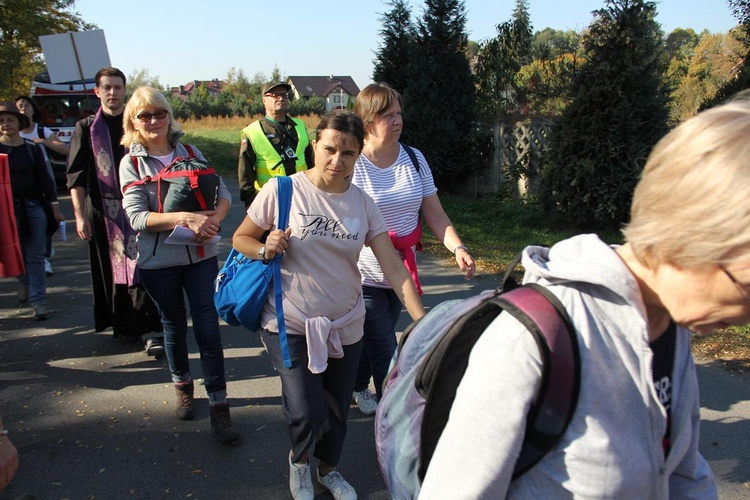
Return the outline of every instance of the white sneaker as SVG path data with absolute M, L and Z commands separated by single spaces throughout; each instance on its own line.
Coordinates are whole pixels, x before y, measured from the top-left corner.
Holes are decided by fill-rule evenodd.
M 368 415 L 372 415 L 376 412 L 377 406 L 377 402 L 374 396 L 369 389 L 366 388 L 362 391 L 354 391 L 352 398 L 357 405 L 359 409 L 363 414 Z
M 45 260 L 45 273 L 48 277 L 49 276 L 53 275 L 53 269 L 50 260 L 46 259 Z
M 289 482 L 291 494 L 295 500 L 313 500 L 315 496 L 314 489 L 312 484 L 311 473 L 309 464 L 295 464 L 291 462 L 291 453 L 289 456 Z
M 357 495 L 353 487 L 349 484 L 337 470 L 333 471 L 321 477 L 318 469 L 317 474 L 318 482 L 327 488 L 336 500 L 357 500 Z

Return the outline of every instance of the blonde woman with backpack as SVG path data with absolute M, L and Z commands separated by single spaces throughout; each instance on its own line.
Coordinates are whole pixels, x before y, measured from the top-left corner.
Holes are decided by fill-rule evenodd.
M 120 163 L 120 176 L 123 192 L 123 207 L 137 236 L 138 253 L 137 260 L 140 279 L 159 310 L 164 330 L 166 354 L 177 397 L 175 415 L 183 421 L 195 418 L 194 383 L 188 359 L 186 294 L 189 304 L 195 338 L 199 349 L 205 386 L 209 400 L 211 429 L 224 444 L 239 441 L 239 433 L 232 423 L 227 398 L 223 348 L 219 331 L 218 315 L 213 303 L 213 282 L 218 270 L 217 247 L 209 242 L 218 232 L 231 204 L 231 196 L 224 183 L 220 183 L 215 208 L 197 212 L 160 212 L 160 199 L 156 183 L 142 182 L 146 177 L 155 177 L 176 158 L 191 156 L 188 147 L 180 143 L 181 129 L 175 120 L 171 107 L 162 93 L 152 87 L 140 87 L 134 92 L 123 113 L 123 145 L 130 148 Z M 177 226 L 187 227 L 191 234 L 189 243 L 171 245 L 164 241 Z M 206 161 L 198 149 L 191 146 L 194 155 L 201 160 Z

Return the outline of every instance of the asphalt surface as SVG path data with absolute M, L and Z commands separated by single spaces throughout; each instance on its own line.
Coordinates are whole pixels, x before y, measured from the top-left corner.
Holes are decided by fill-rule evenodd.
M 87 245 L 75 235 L 69 198 L 61 193 L 61 207 L 68 220 L 68 242 L 55 239 L 54 275 L 48 278 L 48 303 L 53 313 L 49 321 L 35 322 L 30 308 L 19 307 L 15 297 L 17 285 L 15 279 L 0 279 L 0 413 L 20 456 L 20 468 L 12 483 L 0 495 L 0 500 L 9 500 L 26 493 L 40 499 L 288 499 L 288 435 L 281 415 L 280 385 L 256 333 L 221 324 L 232 418 L 242 434 L 242 442 L 234 446 L 220 445 L 210 432 L 207 399 L 203 387 L 196 387 L 197 416 L 193 421 L 179 421 L 172 413 L 174 394 L 165 360 L 146 357 L 140 344 L 124 344 L 113 338 L 110 331 L 94 333 Z M 750 498 L 750 377 L 726 373 L 715 364 L 703 362 L 699 366 L 702 400 L 702 450 L 720 481 L 720 497 L 727 500 Z M 373 420 L 352 407 L 347 439 L 339 469 L 363 499 L 389 499 L 381 478 L 374 450 Z M 445 267 L 435 258 L 422 254 L 419 267 L 428 308 L 444 300 L 464 297 L 498 285 L 498 276 L 479 276 L 467 283 L 455 268 Z M 222 230 L 220 258 L 227 255 L 234 229 L 245 214 L 236 202 Z M 190 339 L 190 351 L 194 377 L 201 376 L 196 344 Z M 317 485 L 317 499 L 333 498 L 322 486 Z M 399 330 L 408 324 L 408 314 L 403 313 Z M 229 183 L 233 193 L 237 193 L 236 183 Z

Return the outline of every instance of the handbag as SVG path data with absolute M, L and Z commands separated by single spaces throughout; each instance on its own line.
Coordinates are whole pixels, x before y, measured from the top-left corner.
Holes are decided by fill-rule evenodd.
M 279 338 L 285 367 L 291 368 L 291 360 L 289 356 L 282 302 L 283 297 L 281 287 L 281 260 L 283 255 L 277 253 L 271 261 L 251 259 L 232 248 L 215 281 L 214 303 L 220 317 L 227 323 L 234 326 L 241 325 L 251 331 L 259 331 L 261 313 L 268 296 L 271 282 L 273 281 L 277 319 L 279 327 Z M 288 225 L 293 188 L 291 178 L 284 176 L 277 177 L 278 200 L 277 204 L 276 225 L 278 229 L 285 230 Z

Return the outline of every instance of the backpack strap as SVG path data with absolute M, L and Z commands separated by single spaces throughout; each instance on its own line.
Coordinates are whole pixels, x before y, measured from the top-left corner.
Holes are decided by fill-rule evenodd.
M 572 418 L 576 408 L 580 389 L 580 358 L 576 333 L 564 307 L 557 297 L 542 286 L 531 282 L 501 296 L 497 300 L 504 302 L 503 308 L 519 320 L 534 337 L 541 353 L 543 365 L 542 381 L 527 417 L 526 431 L 522 448 L 514 469 L 513 479 L 520 477 L 542 459 L 555 445 L 563 435 Z
M 196 156 L 194 152 L 194 150 L 192 146 L 188 144 L 186 144 L 184 145 L 188 152 L 189 158 L 195 158 Z
M 271 264 L 274 269 L 274 285 L 275 305 L 277 313 L 277 319 L 279 330 L 279 339 L 284 365 L 288 370 L 292 367 L 283 312 L 283 295 L 281 287 L 281 260 L 284 255 L 277 253 L 274 258 Z M 277 180 L 278 198 L 277 203 L 277 229 L 286 230 L 289 220 L 293 188 L 292 180 L 288 177 L 284 176 L 275 177 Z
M 420 165 L 413 149 L 409 146 L 403 143 L 399 143 L 406 152 L 412 162 L 417 173 L 421 176 L 420 169 Z

